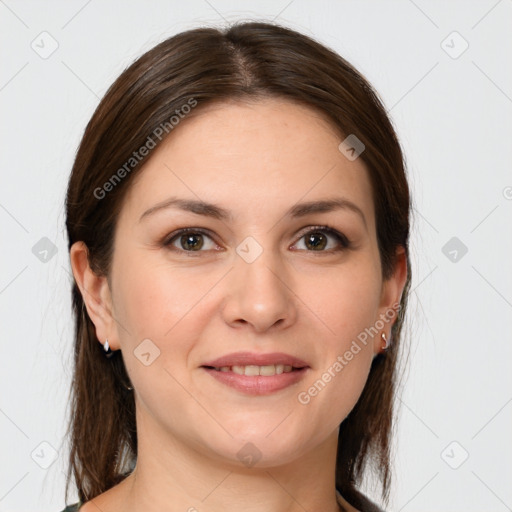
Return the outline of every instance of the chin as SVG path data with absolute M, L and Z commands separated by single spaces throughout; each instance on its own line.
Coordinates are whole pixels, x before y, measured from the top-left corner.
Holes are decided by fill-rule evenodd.
M 307 451 L 308 447 L 301 446 L 299 438 L 295 439 L 291 437 L 283 436 L 276 432 L 275 436 L 266 437 L 268 432 L 263 433 L 265 434 L 241 437 L 237 436 L 232 439 L 226 439 L 222 446 L 209 446 L 217 455 L 217 456 L 225 460 L 228 465 L 233 465 L 250 469 L 277 467 L 291 463 L 297 459 Z M 286 444 L 283 444 L 283 439 L 286 439 Z

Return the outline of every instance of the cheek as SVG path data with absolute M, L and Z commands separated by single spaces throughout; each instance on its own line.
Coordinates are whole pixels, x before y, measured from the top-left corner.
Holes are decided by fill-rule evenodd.
M 208 300 L 208 294 L 222 276 L 222 272 L 205 272 L 197 268 L 177 268 L 165 262 L 153 260 L 146 255 L 144 258 L 120 258 L 117 268 L 117 279 L 114 283 L 117 325 L 124 361 L 131 380 L 142 396 L 148 399 L 147 395 L 174 396 L 174 400 L 181 403 L 180 407 L 189 407 L 186 396 L 181 397 L 183 391 L 177 382 L 185 382 L 189 377 L 191 359 L 190 355 L 215 312 Z
M 142 405 L 153 413 L 159 415 L 169 424 L 180 423 L 177 419 L 168 414 L 168 408 L 162 406 L 162 400 L 184 411 L 193 407 L 193 402 L 179 383 L 185 382 L 188 370 L 187 366 L 189 354 L 204 328 L 207 317 L 204 312 L 203 299 L 215 283 L 215 279 L 198 272 L 180 270 L 160 261 L 154 261 L 148 256 L 137 258 L 135 253 L 131 258 L 119 258 L 116 268 L 116 275 L 113 283 L 115 311 L 124 362 Z M 144 353 L 150 354 L 144 359 Z
M 119 262 L 117 278 L 114 287 L 117 293 L 115 299 L 116 313 L 120 322 L 125 322 L 129 333 L 128 337 L 134 341 L 146 338 L 154 339 L 163 342 L 172 338 L 174 332 L 179 331 L 180 323 L 192 314 L 197 316 L 197 311 L 201 310 L 201 302 L 215 282 L 214 276 L 190 269 L 186 270 L 175 268 L 168 264 L 146 256 L 145 258 L 127 258 Z M 194 326 L 200 325 L 194 321 Z
M 324 325 L 324 331 L 333 342 L 338 350 L 342 350 L 348 342 L 374 323 L 377 317 L 380 300 L 381 278 L 379 269 L 371 258 L 362 254 L 360 258 L 354 259 L 346 265 L 341 265 L 337 268 L 329 268 L 307 273 L 302 273 L 298 279 L 298 295 L 318 317 L 319 322 Z
M 329 428 L 335 428 L 349 413 L 357 402 L 365 386 L 373 357 L 373 336 L 368 334 L 377 319 L 381 284 L 380 269 L 369 260 L 361 257 L 357 263 L 328 272 L 305 275 L 301 280 L 301 288 L 305 303 L 318 315 L 317 330 L 323 334 L 317 338 L 317 360 L 321 362 L 311 379 L 301 388 L 298 401 L 321 417 L 328 418 Z

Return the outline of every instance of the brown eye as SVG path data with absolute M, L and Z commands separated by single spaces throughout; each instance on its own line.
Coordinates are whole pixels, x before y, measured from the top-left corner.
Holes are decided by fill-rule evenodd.
M 327 238 L 323 233 L 319 232 L 312 232 L 305 236 L 305 244 L 308 249 L 315 250 L 322 250 L 326 247 L 328 242 Z
M 318 226 L 303 235 L 300 239 L 295 248 L 309 252 L 326 253 L 330 253 L 343 250 L 348 248 L 351 246 L 350 242 L 345 235 L 332 228 L 322 226 Z
M 203 235 L 201 234 L 190 234 L 186 233 L 188 234 L 181 235 L 180 240 L 181 247 L 185 250 L 190 250 L 194 251 L 196 250 L 200 250 L 204 244 Z
M 198 252 L 205 252 L 218 247 L 213 240 L 210 235 L 207 234 L 198 229 L 190 228 L 185 228 L 168 236 L 163 245 L 173 251 L 191 253 Z

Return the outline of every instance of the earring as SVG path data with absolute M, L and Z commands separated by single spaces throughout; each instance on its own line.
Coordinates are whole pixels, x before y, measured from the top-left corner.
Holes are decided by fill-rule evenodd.
M 110 348 L 108 341 L 108 339 L 106 339 L 105 343 L 103 346 L 105 352 L 105 356 L 108 358 L 112 357 L 112 356 L 114 353 Z
M 115 352 L 111 350 L 108 341 L 108 338 L 103 345 L 103 347 L 105 352 L 105 356 L 108 358 L 112 357 L 113 356 Z M 129 391 L 133 391 L 133 387 L 125 384 L 123 383 L 124 388 Z
M 381 337 L 384 343 L 381 346 L 381 347 L 383 351 L 387 350 L 388 346 L 388 341 L 384 332 L 382 332 L 381 335 Z

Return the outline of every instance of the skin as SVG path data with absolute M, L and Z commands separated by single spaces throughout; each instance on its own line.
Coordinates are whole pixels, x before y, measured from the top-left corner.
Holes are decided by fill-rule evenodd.
M 101 343 L 108 339 L 112 350 L 121 350 L 135 393 L 139 452 L 136 470 L 120 484 L 82 506 L 85 512 L 143 511 L 180 510 L 218 512 L 228 510 L 279 512 L 338 510 L 334 484 L 335 459 L 339 425 L 354 407 L 366 383 L 372 360 L 383 345 L 379 331 L 361 350 L 306 406 L 297 401 L 298 392 L 305 391 L 349 348 L 358 335 L 400 300 L 406 277 L 404 251 L 399 251 L 394 276 L 383 283 L 369 176 L 362 159 L 350 161 L 337 149 L 343 138 L 325 118 L 316 111 L 285 100 L 267 99 L 250 103 L 232 102 L 206 107 L 181 122 L 164 144 L 155 150 L 125 197 L 115 235 L 112 272 L 108 279 L 94 274 L 87 263 L 87 248 L 79 241 L 70 250 L 72 269 Z M 200 367 L 209 360 L 240 350 L 262 353 L 283 352 L 302 358 L 310 367 L 301 382 L 266 396 L 249 396 L 218 382 Z M 224 221 L 174 208 L 163 209 L 139 220 L 144 211 L 172 196 L 212 202 L 232 212 L 233 219 Z M 365 220 L 348 208 L 294 218 L 285 214 L 295 203 L 343 196 L 361 208 Z M 184 227 L 207 229 L 200 251 L 186 251 L 179 236 L 167 247 L 161 239 Z M 353 244 L 346 250 L 328 231 L 319 233 L 327 247 L 315 250 L 306 244 L 311 227 L 327 224 L 345 235 Z M 250 264 L 237 254 L 236 247 L 250 235 L 264 251 Z M 143 339 L 150 339 L 161 354 L 147 367 L 133 353 Z M 261 452 L 261 459 L 251 468 L 241 463 L 236 453 L 249 441 Z M 382 329 L 389 339 L 392 321 Z

